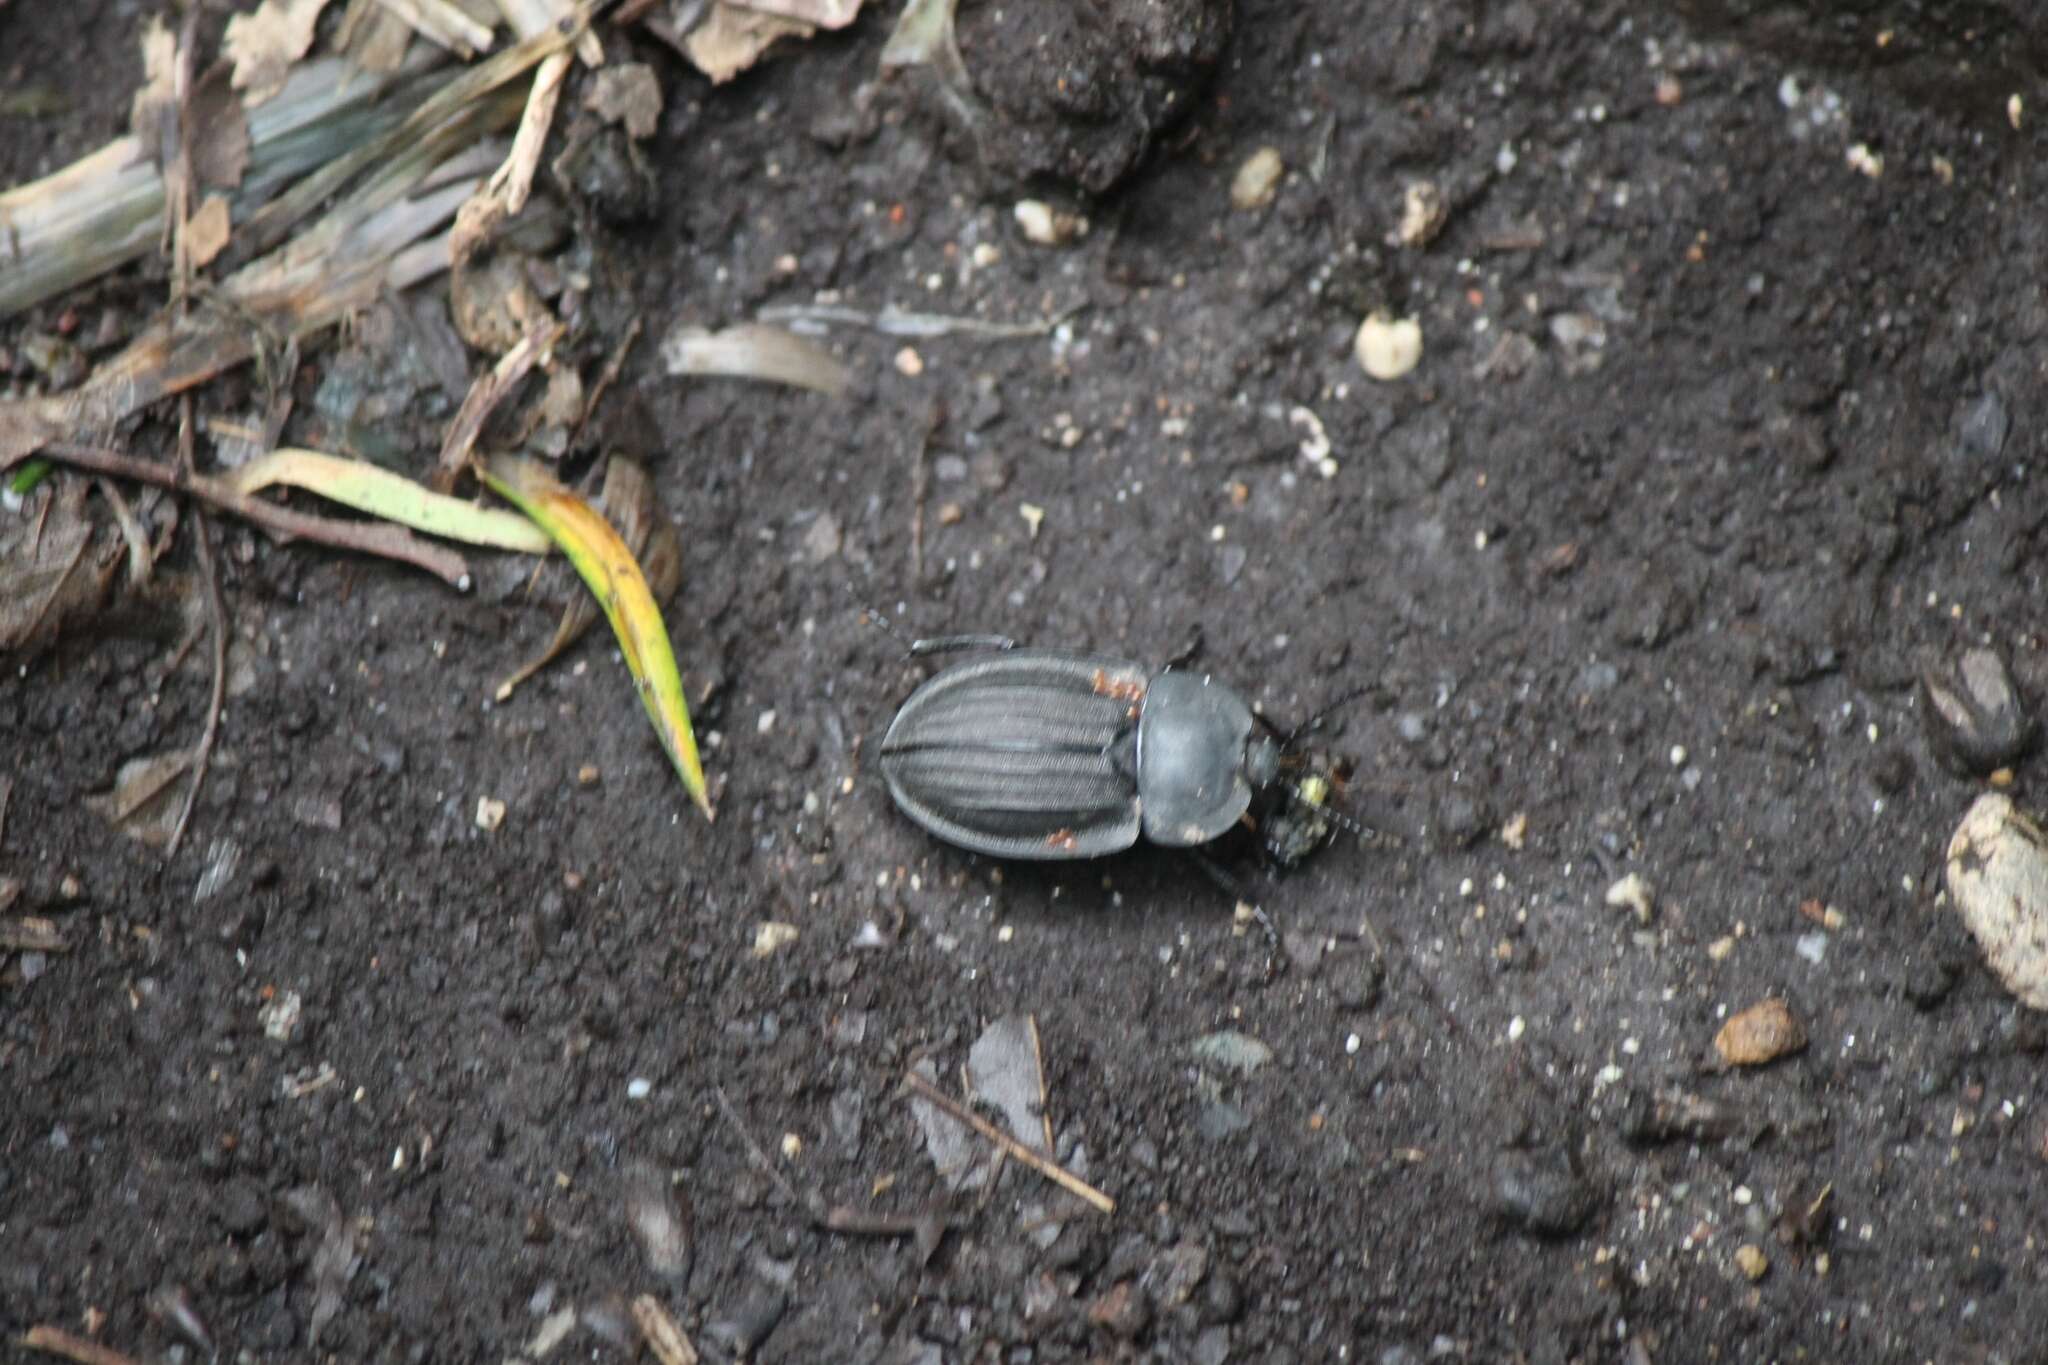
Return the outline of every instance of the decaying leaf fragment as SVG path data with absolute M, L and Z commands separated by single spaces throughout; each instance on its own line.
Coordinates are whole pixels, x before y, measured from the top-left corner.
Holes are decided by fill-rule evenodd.
M 851 381 L 849 370 L 820 346 L 781 328 L 750 322 L 715 331 L 684 323 L 672 329 L 661 345 L 661 355 L 669 374 L 679 376 L 710 375 L 757 379 L 815 390 L 835 397 L 843 393 Z
M 627 63 L 608 67 L 594 75 L 584 96 L 583 107 L 606 122 L 621 124 L 632 139 L 646 139 L 657 130 L 664 104 L 659 82 L 652 68 L 644 63 Z
M 814 31 L 812 24 L 715 0 L 704 20 L 684 39 L 684 50 L 690 61 L 715 84 L 725 83 L 754 64 L 769 47 L 784 37 L 808 38 Z
M 714 815 L 691 726 L 680 676 L 659 606 L 640 567 L 613 526 L 586 500 L 558 482 L 547 469 L 530 460 L 502 457 L 476 470 L 482 483 L 535 521 L 567 556 L 609 619 L 648 716 L 693 802 L 709 821 Z
M 99 536 L 86 507 L 86 484 L 79 479 L 59 480 L 43 509 L 0 523 L 0 652 L 43 648 L 68 624 L 94 616 L 104 607 L 122 559 L 119 536 Z
M 182 749 L 130 760 L 122 765 L 111 791 L 86 798 L 86 806 L 128 836 L 154 848 L 166 845 L 176 827 L 195 754 L 192 749 Z
M 225 31 L 224 48 L 233 65 L 233 86 L 249 93 L 250 103 L 259 103 L 274 96 L 283 85 L 290 69 L 310 48 L 319 16 L 329 0 L 264 0 L 255 11 L 230 17 Z

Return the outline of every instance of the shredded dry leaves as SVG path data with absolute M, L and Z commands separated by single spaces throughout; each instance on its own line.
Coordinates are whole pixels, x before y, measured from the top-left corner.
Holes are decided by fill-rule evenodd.
M 754 64 L 776 42 L 787 37 L 808 38 L 815 31 L 810 23 L 720 1 L 712 4 L 704 20 L 684 38 L 684 53 L 715 84 L 724 84 Z
M 227 23 L 224 46 L 233 67 L 233 86 L 249 92 L 258 102 L 273 96 L 281 89 L 292 65 L 310 49 L 318 19 L 329 0 L 264 0 L 253 13 L 233 15 Z

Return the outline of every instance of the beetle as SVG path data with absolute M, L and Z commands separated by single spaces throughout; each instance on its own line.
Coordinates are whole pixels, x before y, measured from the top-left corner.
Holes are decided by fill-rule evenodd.
M 948 666 L 921 684 L 900 707 L 880 744 L 879 767 L 897 808 L 933 835 L 968 850 L 1008 859 L 1079 860 L 1121 852 L 1140 841 L 1197 851 L 1243 824 L 1260 836 L 1267 859 L 1283 869 L 1301 861 L 1328 841 L 1336 825 L 1353 825 L 1327 803 L 1343 784 L 1344 770 L 1253 711 L 1239 691 L 1206 672 L 1171 666 L 1156 672 L 1125 658 L 1015 646 L 999 637 L 962 637 L 913 645 L 914 653 L 975 646 L 992 652 Z

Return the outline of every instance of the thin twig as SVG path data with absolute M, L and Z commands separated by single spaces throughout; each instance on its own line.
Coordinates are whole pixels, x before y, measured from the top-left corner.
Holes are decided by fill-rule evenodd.
M 206 723 L 194 759 L 184 801 L 165 850 L 167 859 L 176 858 L 206 776 L 217 736 L 225 699 L 227 627 L 217 568 L 210 543 L 210 521 L 201 507 L 194 506 L 193 515 L 203 587 L 207 597 L 212 630 L 213 654 L 212 685 Z M 192 399 L 189 391 L 180 396 L 179 458 L 181 471 L 189 478 L 194 477 Z
M 630 320 L 620 341 L 616 344 L 592 386 L 582 412 L 570 432 L 566 448 L 574 449 L 601 399 L 618 378 L 631 348 L 639 336 L 643 325 L 641 316 L 636 313 Z
M 807 1196 L 799 1192 L 779 1170 L 753 1136 L 722 1087 L 714 1087 L 714 1095 L 724 1115 L 742 1140 L 754 1162 L 791 1204 L 803 1208 L 814 1226 L 824 1231 L 854 1235 L 885 1236 L 915 1236 L 935 1217 L 931 1211 L 913 1214 L 881 1214 L 855 1209 L 849 1206 L 827 1206 L 822 1194 L 814 1192 Z
M 530 319 L 519 341 L 498 360 L 492 370 L 476 378 L 453 420 L 448 425 L 434 471 L 427 481 L 436 492 L 449 493 L 469 462 L 470 454 L 487 418 L 564 334 L 567 327 L 544 312 Z
M 658 1301 L 651 1295 L 643 1294 L 635 1298 L 630 1305 L 631 1314 L 652 1352 L 663 1365 L 697 1365 L 701 1357 L 694 1346 Z
M 806 1202 L 788 1180 L 774 1165 L 765 1151 L 754 1138 L 723 1089 L 714 1086 L 714 1096 L 725 1116 L 735 1129 L 748 1149 L 755 1163 L 779 1190 L 791 1203 L 808 1208 Z
M 408 563 L 437 576 L 460 591 L 468 591 L 472 580 L 461 555 L 416 537 L 408 530 L 387 523 L 342 521 L 301 512 L 237 492 L 219 480 L 203 474 L 188 475 L 174 466 L 129 456 L 117 451 L 70 442 L 51 442 L 39 453 L 72 466 L 131 479 L 188 494 L 261 526 L 282 540 L 297 538 Z
M 904 1083 L 906 1088 L 1003 1149 L 1007 1154 L 1105 1213 L 1114 1212 L 1114 1199 L 1017 1139 L 961 1105 L 920 1075 L 912 1071 L 906 1075 Z
M 20 1343 L 26 1349 L 40 1351 L 86 1365 L 138 1365 L 134 1357 L 53 1326 L 39 1324 L 26 1331 Z

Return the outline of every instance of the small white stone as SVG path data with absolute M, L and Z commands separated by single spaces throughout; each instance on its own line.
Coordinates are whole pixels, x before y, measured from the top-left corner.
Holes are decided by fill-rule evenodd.
M 2000 982 L 2022 1002 L 2036 1010 L 2048 1010 L 2048 835 L 2003 793 L 1990 793 L 1977 798 L 1953 836 L 1947 851 L 1946 879 L 1949 896 Z
M 757 734 L 766 735 L 771 733 L 775 726 L 777 718 L 777 710 L 770 708 L 762 711 L 757 718 Z
M 635 1077 L 630 1079 L 627 1088 L 627 1095 L 630 1100 L 638 1101 L 645 1100 L 652 1092 L 652 1082 L 642 1077 Z
M 1014 206 L 1013 216 L 1026 239 L 1036 244 L 1048 246 L 1064 246 L 1087 234 L 1089 226 L 1087 218 L 1053 208 L 1050 204 L 1037 200 L 1021 200 Z
M 1630 909 L 1638 922 L 1647 925 L 1652 919 L 1655 901 L 1655 892 L 1649 881 L 1638 873 L 1631 872 L 1611 884 L 1605 892 L 1604 901 L 1609 907 Z
M 787 922 L 763 921 L 757 927 L 752 950 L 756 957 L 767 957 L 796 941 L 798 934 L 796 926 Z
M 1266 146 L 1258 149 L 1240 166 L 1233 179 L 1230 196 L 1233 207 L 1242 211 L 1264 207 L 1273 201 L 1285 170 L 1284 160 L 1276 148 Z
M 486 796 L 478 797 L 474 818 L 477 827 L 487 832 L 494 831 L 502 825 L 508 807 L 504 801 Z
M 1418 366 L 1422 353 L 1422 337 L 1418 319 L 1411 317 L 1396 319 L 1384 312 L 1376 312 L 1363 320 L 1355 339 L 1355 354 L 1361 366 L 1370 377 L 1383 382 L 1397 380 L 1412 372 Z
M 1510 1042 L 1518 1041 L 1524 1036 L 1526 1029 L 1526 1023 L 1522 1016 L 1516 1015 L 1511 1020 L 1507 1030 L 1507 1037 Z

